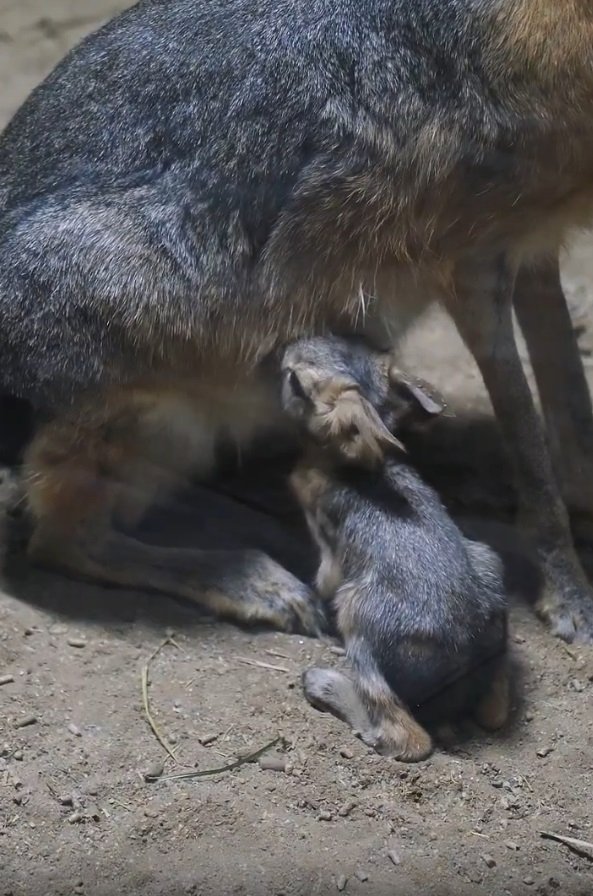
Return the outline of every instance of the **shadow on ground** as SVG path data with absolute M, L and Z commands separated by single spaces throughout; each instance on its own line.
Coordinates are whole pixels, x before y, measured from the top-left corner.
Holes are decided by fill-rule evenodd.
M 242 459 L 240 467 L 230 459 L 208 487 L 191 482 L 164 504 L 152 509 L 135 535 L 149 544 L 223 551 L 235 548 L 260 548 L 305 582 L 312 582 L 316 565 L 316 552 L 286 481 L 295 457 L 287 452 L 274 458 L 267 442 Z M 410 455 L 427 481 L 434 486 L 467 535 L 487 542 L 504 556 L 509 591 L 533 601 L 540 585 L 529 543 L 519 537 L 512 523 L 516 503 L 510 470 L 495 423 L 489 417 L 446 418 L 421 435 L 409 438 Z M 50 573 L 29 568 L 24 551 L 27 534 L 26 520 L 13 522 L 5 575 L 12 593 L 35 606 L 73 618 L 101 621 L 105 624 L 134 621 L 139 616 L 161 627 L 167 618 L 170 624 L 192 626 L 200 624 L 199 610 L 171 599 L 168 607 L 160 596 L 85 584 L 83 600 L 79 583 Z

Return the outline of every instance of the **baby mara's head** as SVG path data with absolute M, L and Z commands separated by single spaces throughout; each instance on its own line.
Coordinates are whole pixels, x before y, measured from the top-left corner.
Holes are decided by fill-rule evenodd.
M 298 423 L 302 431 L 319 447 L 330 450 L 340 461 L 375 468 L 383 462 L 387 453 L 396 449 L 406 451 L 399 437 L 411 428 L 421 426 L 442 413 L 446 404 L 430 385 L 406 374 L 395 365 L 391 354 L 374 350 L 361 340 L 332 337 L 320 337 L 295 341 L 286 348 L 282 360 L 282 404 L 286 413 Z

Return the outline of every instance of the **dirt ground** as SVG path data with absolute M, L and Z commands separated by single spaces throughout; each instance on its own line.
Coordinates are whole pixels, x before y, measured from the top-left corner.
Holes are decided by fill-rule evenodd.
M 5 593 L 0 595 L 0 896 L 231 894 L 285 896 L 333 893 L 408 896 L 487 893 L 589 896 L 593 891 L 593 862 L 540 835 L 547 831 L 593 841 L 593 737 L 592 730 L 593 652 L 554 642 L 521 602 L 513 611 L 511 642 L 517 668 L 514 722 L 500 738 L 477 736 L 414 767 L 375 756 L 335 720 L 312 711 L 300 692 L 300 672 L 313 662 L 339 664 L 340 658 L 327 646 L 311 639 L 266 632 L 248 632 L 201 617 L 194 610 L 166 598 L 103 589 L 27 569 L 17 556 L 9 565 Z M 468 424 L 466 435 L 436 448 L 436 466 L 454 506 L 505 521 L 512 502 L 504 459 L 488 418 L 488 406 L 477 373 L 447 321 L 433 313 L 411 337 L 405 354 L 410 367 L 438 383 Z M 29 90 L 72 42 L 119 6 L 115 0 L 0 0 L 0 124 L 5 121 Z M 195 511 L 200 495 L 186 494 L 149 523 L 145 537 L 193 544 L 205 528 Z M 588 323 L 593 279 L 589 239 L 576 246 L 566 270 L 566 285 L 575 313 Z M 283 739 L 261 759 L 225 773 L 199 779 L 149 783 L 145 775 L 165 768 L 168 774 L 222 766 L 277 739 Z M 176 759 L 169 758 L 148 725 L 142 699 L 141 672 L 150 657 L 173 631 L 174 637 L 151 662 L 149 696 L 152 713 Z M 208 534 L 222 537 L 226 504 L 212 504 Z M 265 532 L 260 515 L 243 507 L 243 531 Z M 582 348 L 587 363 L 593 338 L 585 331 Z M 292 564 L 301 556 L 296 542 Z

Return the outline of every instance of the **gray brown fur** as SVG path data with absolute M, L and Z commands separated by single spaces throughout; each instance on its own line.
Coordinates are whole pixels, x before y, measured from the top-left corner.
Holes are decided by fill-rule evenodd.
M 445 302 L 480 366 L 517 467 L 523 517 L 533 526 L 546 576 L 538 611 L 563 638 L 593 636 L 593 602 L 571 541 L 568 518 L 514 341 L 510 316 L 516 271 L 523 266 L 515 295 L 533 356 L 551 336 L 559 363 L 553 383 L 537 363 L 553 457 L 565 496 L 587 515 L 593 509 L 593 419 L 557 274 L 557 251 L 568 230 L 590 220 L 593 185 L 593 12 L 587 0 L 352 0 L 226 0 L 151 0 L 126 11 L 75 49 L 24 104 L 0 140 L 0 385 L 3 391 L 31 401 L 42 424 L 26 459 L 28 501 L 37 527 L 31 553 L 45 561 L 119 581 L 122 569 L 108 549 L 114 512 L 136 519 L 154 498 L 153 477 L 163 489 L 188 469 L 210 470 L 215 432 L 228 424 L 241 442 L 271 413 L 248 377 L 264 354 L 298 335 L 363 326 L 379 336 L 398 331 L 432 296 Z M 273 583 L 283 577 L 287 602 L 304 600 L 303 586 L 273 566 Z M 167 589 L 186 575 L 171 558 Z M 197 576 L 202 562 L 209 581 L 213 558 L 194 556 Z M 269 586 L 256 575 L 253 593 Z M 141 554 L 133 578 L 142 579 Z
M 282 363 L 284 407 L 300 424 L 309 447 L 290 479 L 322 555 L 316 583 L 320 592 L 331 604 L 353 674 L 353 686 L 371 723 L 363 736 L 380 750 L 402 758 L 424 758 L 429 741 L 419 740 L 411 722 L 405 726 L 404 706 L 419 719 L 435 726 L 475 712 L 491 728 L 503 723 L 508 707 L 508 696 L 494 719 L 483 707 L 506 674 L 506 605 L 501 560 L 487 546 L 466 539 L 447 513 L 435 491 L 421 480 L 396 438 L 389 438 L 390 432 L 401 438 L 416 416 L 423 420 L 440 412 L 440 403 L 419 384 L 403 376 L 387 356 L 332 337 L 300 341 L 288 348 Z M 320 704 L 318 680 L 310 669 L 305 680 L 306 691 Z M 327 690 L 327 671 L 321 673 Z

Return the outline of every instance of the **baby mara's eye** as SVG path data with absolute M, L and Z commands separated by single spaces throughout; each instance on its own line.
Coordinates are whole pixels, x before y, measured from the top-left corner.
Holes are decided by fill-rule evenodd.
M 308 396 L 303 387 L 300 381 L 298 376 L 295 371 L 291 371 L 289 375 L 289 384 L 294 396 L 298 398 L 303 400 L 307 400 Z

